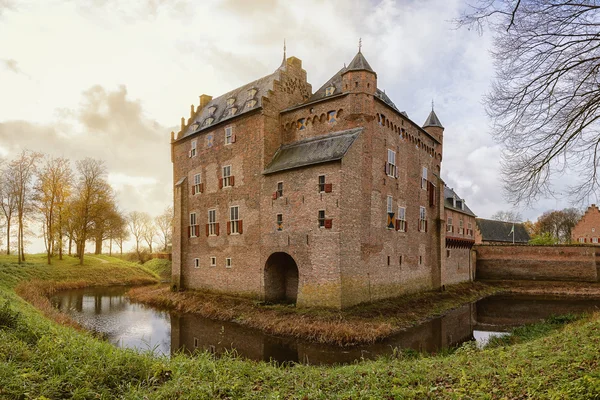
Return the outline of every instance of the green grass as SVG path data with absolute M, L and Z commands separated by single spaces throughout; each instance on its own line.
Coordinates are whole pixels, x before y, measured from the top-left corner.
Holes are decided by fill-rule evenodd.
M 151 259 L 143 264 L 146 268 L 152 271 L 156 274 L 163 280 L 170 280 L 171 276 L 171 265 L 172 265 L 171 261 L 164 259 Z
M 523 398 L 587 399 L 600 397 L 600 315 L 594 315 L 573 321 L 569 317 L 546 321 L 547 327 L 530 328 L 529 333 L 517 334 L 508 342 L 495 342 L 491 348 L 479 349 L 469 343 L 453 353 L 441 356 L 407 355 L 401 352 L 394 357 L 337 367 L 277 366 L 267 363 L 241 360 L 231 356 L 216 359 L 204 353 L 189 357 L 180 354 L 170 359 L 116 348 L 85 333 L 62 326 L 44 317 L 41 312 L 24 301 L 15 292 L 15 288 L 27 280 L 78 281 L 106 283 L 115 279 L 107 275 L 117 275 L 125 280 L 135 280 L 152 275 L 134 264 L 117 261 L 105 264 L 89 259 L 84 266 L 77 266 L 75 258 L 50 267 L 43 264 L 42 255 L 21 266 L 16 265 L 14 258 L 0 257 L 0 398 L 17 399 L 53 398 L 100 399 L 180 399 L 247 398 L 266 399 L 307 399 L 466 398 L 488 399 Z

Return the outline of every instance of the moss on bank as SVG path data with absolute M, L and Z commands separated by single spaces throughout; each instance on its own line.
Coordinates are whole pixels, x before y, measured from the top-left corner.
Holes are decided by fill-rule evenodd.
M 16 295 L 14 289 L 18 283 L 35 277 L 58 281 L 88 279 L 80 275 L 101 273 L 102 265 L 88 265 L 73 269 L 31 264 L 19 267 L 10 259 L 0 257 L 0 320 L 13 321 L 0 326 L 0 398 L 28 399 L 43 396 L 48 398 L 109 399 L 179 399 L 232 398 L 280 399 L 383 398 L 498 398 L 600 398 L 600 315 L 594 315 L 519 344 L 507 346 L 501 343 L 494 348 L 481 350 L 472 345 L 465 345 L 451 355 L 433 357 L 418 355 L 407 358 L 387 358 L 338 367 L 314 367 L 310 366 L 278 367 L 268 363 L 239 360 L 230 356 L 216 359 L 205 353 L 190 357 L 178 355 L 168 359 L 116 348 L 107 343 L 96 340 L 91 335 L 61 326 L 43 317 L 41 313 Z M 133 268 L 126 273 L 142 276 L 146 271 Z M 127 271 L 113 266 L 113 273 Z M 1 306 L 7 299 L 10 305 L 6 309 Z

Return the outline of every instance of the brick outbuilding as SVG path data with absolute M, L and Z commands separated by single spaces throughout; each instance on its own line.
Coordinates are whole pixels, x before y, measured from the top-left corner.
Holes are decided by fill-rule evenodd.
M 377 85 L 377 75 L 360 50 L 355 57 L 314 93 L 298 57 L 284 58 L 280 67 L 271 74 L 216 98 L 202 95 L 197 109 L 192 105 L 189 119 L 182 118 L 181 130 L 171 138 L 174 186 L 173 284 L 178 288 L 208 289 L 274 301 L 296 302 L 300 306 L 347 307 L 358 303 L 393 297 L 405 293 L 440 288 L 448 275 L 452 282 L 469 279 L 466 274 L 461 278 L 445 273 L 442 257 L 447 258 L 445 195 L 440 175 L 444 129 L 433 109 L 424 125 L 420 126 L 403 113 Z M 464 215 L 464 210 L 454 210 L 457 214 Z
M 590 243 L 598 245 L 600 241 L 600 211 L 595 204 L 591 204 L 577 223 L 573 228 L 571 234 L 572 242 L 585 243 Z

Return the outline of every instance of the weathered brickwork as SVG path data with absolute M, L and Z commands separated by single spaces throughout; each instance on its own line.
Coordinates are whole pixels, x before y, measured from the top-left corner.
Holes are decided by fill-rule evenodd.
M 598 259 L 595 246 L 534 246 L 512 245 L 478 245 L 474 246 L 477 255 L 477 262 L 476 273 L 477 279 L 493 279 L 581 281 L 593 282 L 598 281 Z
M 587 210 L 572 230 L 572 242 L 585 243 L 590 243 L 594 245 L 600 245 L 600 211 L 596 205 L 592 204 Z
M 475 216 L 467 214 L 456 209 L 446 208 L 445 213 L 446 218 L 445 231 L 446 239 L 445 254 L 442 255 L 443 261 L 443 265 L 442 272 L 443 276 L 442 280 L 447 284 L 457 283 L 474 279 L 474 266 L 471 260 L 471 249 L 475 241 Z
M 177 135 L 172 134 L 172 155 L 174 179 L 175 232 L 173 242 L 173 282 L 177 288 L 201 288 L 267 299 L 279 296 L 303 306 L 322 306 L 340 308 L 469 279 L 468 263 L 448 264 L 442 274 L 446 246 L 443 183 L 440 178 L 443 128 L 432 111 L 435 123 L 421 128 L 399 111 L 377 87 L 377 77 L 360 52 L 348 67 L 333 78 L 332 93 L 325 94 L 326 87 L 313 94 L 299 59 L 291 57 L 273 74 L 213 100 L 206 95 Z M 219 117 L 222 108 L 246 107 L 237 99 L 247 91 L 249 96 L 263 93 L 259 100 L 253 100 L 237 117 Z M 233 233 L 233 223 L 229 224 L 232 205 L 237 207 L 242 233 Z M 218 231 L 208 226 L 210 210 L 214 210 Z M 226 185 L 223 169 L 230 165 L 230 184 Z M 190 226 L 190 213 L 196 214 L 196 228 Z M 394 152 L 393 168 L 389 166 L 388 152 Z M 463 258 L 462 252 L 456 252 L 455 260 Z

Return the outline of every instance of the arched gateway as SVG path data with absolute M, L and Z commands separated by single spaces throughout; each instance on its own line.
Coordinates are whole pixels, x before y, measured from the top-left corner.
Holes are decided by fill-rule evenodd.
M 275 252 L 266 260 L 264 275 L 264 280 L 265 300 L 273 302 L 284 302 L 295 303 L 297 299 L 298 291 L 299 274 L 297 265 L 293 258 L 288 254 L 284 252 Z

